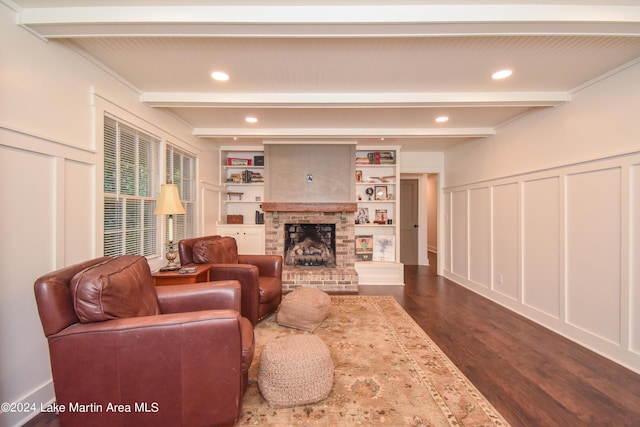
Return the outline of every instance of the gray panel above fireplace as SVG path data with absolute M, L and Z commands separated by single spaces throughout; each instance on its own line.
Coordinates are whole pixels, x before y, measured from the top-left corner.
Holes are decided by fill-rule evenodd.
M 355 202 L 355 144 L 316 144 L 270 143 L 265 145 L 265 191 L 264 198 L 265 202 Z

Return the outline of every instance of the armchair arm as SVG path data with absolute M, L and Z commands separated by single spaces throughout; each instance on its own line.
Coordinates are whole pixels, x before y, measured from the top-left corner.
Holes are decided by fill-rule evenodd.
M 259 317 L 260 292 L 259 285 L 259 269 L 255 265 L 243 264 L 213 264 L 210 270 L 210 280 L 236 280 L 240 282 L 241 288 L 241 311 L 242 315 L 250 320 L 253 325 L 256 325 Z
M 259 270 L 259 276 L 282 278 L 282 257 L 278 255 L 238 255 L 238 262 L 242 264 L 249 264 L 257 266 Z
M 194 425 L 233 423 L 238 418 L 242 393 L 242 345 L 240 313 L 230 310 L 217 310 L 122 319 L 88 324 L 77 324 L 49 337 L 51 360 L 57 403 L 68 408 L 72 405 L 95 405 L 103 411 L 68 411 L 60 414 L 61 424 L 66 425 Z M 109 405 L 129 405 L 130 413 L 111 412 L 106 411 Z M 149 412 L 135 411 L 135 405 L 143 404 Z
M 241 308 L 241 292 L 240 283 L 235 280 L 224 280 L 226 281 L 200 283 L 168 286 L 160 286 L 156 287 L 156 291 L 161 311 L 163 314 L 211 310 L 228 309 L 240 312 Z

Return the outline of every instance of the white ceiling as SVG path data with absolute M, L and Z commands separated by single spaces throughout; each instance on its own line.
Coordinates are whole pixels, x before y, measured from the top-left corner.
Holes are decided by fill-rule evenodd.
M 0 0 L 17 10 L 19 23 L 47 40 L 65 43 L 114 73 L 140 92 L 142 101 L 154 107 L 166 109 L 194 128 L 194 134 L 220 145 L 255 145 L 266 139 L 358 139 L 361 143 L 401 145 L 405 151 L 443 151 L 457 143 L 496 134 L 505 123 L 541 108 L 550 108 L 570 101 L 573 92 L 621 68 L 640 61 L 640 0 L 602 1 L 538 1 L 531 6 L 519 1 L 400 1 L 370 0 L 297 1 L 59 0 Z M 490 74 L 505 67 L 515 71 L 509 79 L 494 82 Z M 213 69 L 228 72 L 230 80 L 221 84 L 208 76 Z M 451 117 L 444 125 L 433 122 L 441 114 Z M 250 114 L 258 118 L 258 123 L 248 124 L 243 119 Z

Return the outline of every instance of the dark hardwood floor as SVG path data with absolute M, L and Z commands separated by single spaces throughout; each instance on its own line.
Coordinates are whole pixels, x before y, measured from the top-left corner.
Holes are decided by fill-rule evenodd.
M 478 295 L 435 274 L 435 259 L 431 259 L 431 267 L 405 266 L 405 286 L 360 286 L 361 295 L 393 295 L 404 308 L 512 426 L 538 427 L 563 426 L 640 426 L 640 376 Z M 33 427 L 59 427 L 59 422 L 55 416 L 41 414 L 26 425 Z
M 444 352 L 505 418 L 513 426 L 640 426 L 640 375 L 608 360 L 446 279 L 435 274 L 435 258 L 431 267 L 405 266 L 405 289 L 386 288 Z M 362 286 L 360 294 L 380 294 L 381 289 L 370 286 Z

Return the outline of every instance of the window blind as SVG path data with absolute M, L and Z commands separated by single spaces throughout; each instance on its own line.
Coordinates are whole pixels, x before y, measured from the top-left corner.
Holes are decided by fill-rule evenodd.
M 159 191 L 159 160 L 160 140 L 139 130 L 126 125 L 109 116 L 105 116 L 104 127 L 104 256 L 118 256 L 126 254 L 134 254 L 148 256 L 157 255 L 159 251 L 156 217 L 153 213 Z
M 166 151 L 166 182 L 171 182 L 177 185 L 179 193 L 180 199 L 186 212 L 186 215 L 178 215 L 174 217 L 174 242 L 187 238 L 195 237 L 195 205 L 196 201 L 195 192 L 195 169 L 196 161 L 195 157 L 181 150 L 170 144 L 167 144 Z M 165 231 L 169 228 L 165 225 Z

